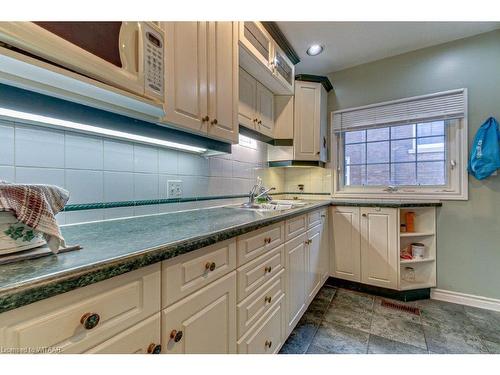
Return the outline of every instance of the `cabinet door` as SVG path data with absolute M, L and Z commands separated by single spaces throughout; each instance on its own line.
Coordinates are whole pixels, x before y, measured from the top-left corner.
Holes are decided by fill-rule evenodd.
M 200 133 L 207 133 L 208 122 L 203 120 L 208 114 L 207 81 L 207 36 L 208 22 L 162 22 L 166 37 L 165 65 L 166 69 L 165 121 L 176 126 Z
M 251 129 L 255 130 L 257 125 L 256 103 L 257 93 L 256 95 L 257 85 L 257 80 L 240 67 L 239 70 L 239 93 L 238 120 L 239 124 Z
M 240 27 L 239 40 L 243 47 L 248 51 L 259 61 L 266 67 L 270 69 L 271 56 L 272 52 L 271 38 L 260 22 L 246 21 L 244 22 L 240 22 Z
M 360 272 L 360 238 L 359 215 L 359 207 L 334 207 L 331 209 L 333 240 L 333 272 L 333 276 L 339 278 L 358 282 L 361 281 Z
M 294 120 L 294 158 L 297 160 L 320 160 L 320 139 L 321 99 L 321 83 L 297 81 L 295 85 Z
M 149 352 L 151 355 L 154 350 L 159 351 L 161 350 L 160 341 L 160 313 L 158 312 L 157 314 L 139 323 L 97 346 L 85 352 L 87 354 L 145 354 Z
M 208 45 L 208 70 L 209 74 L 208 85 L 209 94 L 208 97 L 208 105 L 209 121 L 208 134 L 217 138 L 235 143 L 238 141 L 238 108 L 238 22 L 209 22 Z
M 274 127 L 274 97 L 273 93 L 264 86 L 257 81 L 256 102 L 256 109 L 258 121 L 257 122 L 258 127 L 257 130 L 261 133 L 270 137 L 273 137 Z
M 291 332 L 301 317 L 306 308 L 306 265 L 307 261 L 306 234 L 304 233 L 285 244 L 285 258 L 287 281 L 285 294 L 287 311 L 287 335 Z
M 320 224 L 307 231 L 307 264 L 306 262 L 307 270 L 307 301 L 310 302 L 315 296 L 322 284 L 321 249 L 321 238 L 323 234 L 322 225 Z
M 327 209 L 322 209 L 320 216 L 322 221 L 321 226 L 322 234 L 321 232 L 320 259 L 320 267 L 321 280 L 322 285 L 329 277 L 330 251 L 330 234 L 328 230 L 329 221 Z
M 206 287 L 192 294 L 168 308 L 162 311 L 162 352 L 176 354 L 227 354 L 236 352 L 236 272 L 234 271 L 212 283 Z
M 392 208 L 364 207 L 360 209 L 361 215 L 361 282 L 368 284 L 388 288 L 397 288 L 397 275 L 399 259 L 397 242 L 398 240 L 397 221 L 397 209 Z
M 273 71 L 274 75 L 286 86 L 288 87 L 292 93 L 294 88 L 294 83 L 295 71 L 294 66 L 281 49 L 273 42 L 273 47 L 274 59 L 272 63 Z

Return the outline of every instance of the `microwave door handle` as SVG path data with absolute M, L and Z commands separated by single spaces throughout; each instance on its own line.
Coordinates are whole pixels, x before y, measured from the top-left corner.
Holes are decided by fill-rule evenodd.
M 119 35 L 119 51 L 123 69 L 130 72 L 135 73 L 139 73 L 139 59 L 138 52 L 140 49 L 140 35 L 141 27 L 139 22 L 123 22 Z

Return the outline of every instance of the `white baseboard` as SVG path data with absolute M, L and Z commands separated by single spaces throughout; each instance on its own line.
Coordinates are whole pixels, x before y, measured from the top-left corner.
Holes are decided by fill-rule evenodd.
M 491 298 L 462 293 L 447 290 L 439 289 L 431 289 L 431 299 L 439 300 L 449 302 L 470 306 L 496 311 L 500 311 L 500 299 Z

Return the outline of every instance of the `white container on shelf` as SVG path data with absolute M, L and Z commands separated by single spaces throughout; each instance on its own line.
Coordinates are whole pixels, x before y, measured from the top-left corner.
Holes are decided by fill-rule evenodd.
M 423 259 L 425 256 L 425 245 L 421 243 L 412 243 L 412 252 L 413 258 L 419 259 Z
M 21 237 L 15 240 L 5 233 L 11 226 L 20 227 L 21 225 L 24 229 L 24 232 L 29 229 L 28 227 L 18 221 L 12 212 L 0 212 L 0 256 L 11 253 L 27 250 L 47 244 L 41 233 L 36 232 L 32 240 L 26 241 Z

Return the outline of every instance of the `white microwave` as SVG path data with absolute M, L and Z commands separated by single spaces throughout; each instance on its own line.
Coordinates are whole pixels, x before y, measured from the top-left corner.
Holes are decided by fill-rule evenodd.
M 164 32 L 153 23 L 149 22 L 0 22 L 0 45 L 28 54 L 118 88 L 161 103 L 164 103 L 164 57 L 165 53 L 164 42 Z

